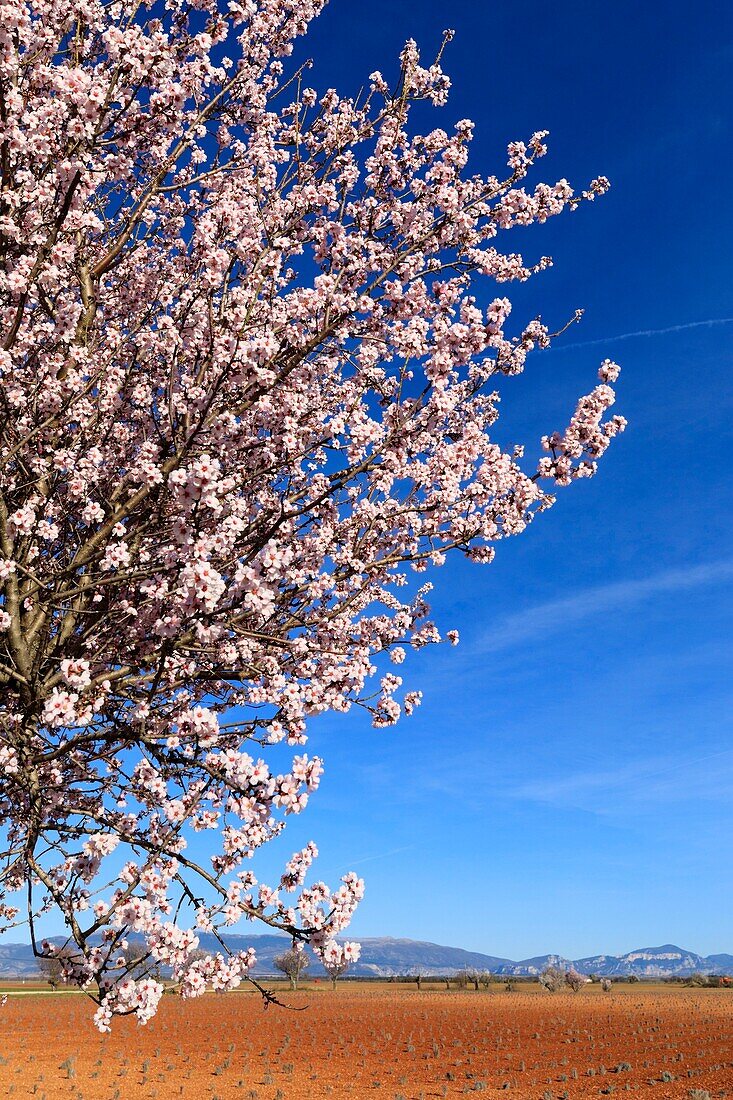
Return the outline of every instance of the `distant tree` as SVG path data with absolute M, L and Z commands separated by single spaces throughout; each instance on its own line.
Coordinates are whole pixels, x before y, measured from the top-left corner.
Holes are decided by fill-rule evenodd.
M 600 981 L 602 991 L 605 993 L 610 993 L 612 990 L 612 982 L 610 978 L 604 977 Z
M 337 979 L 344 975 L 350 966 L 358 960 L 360 953 L 360 945 L 352 942 L 341 944 L 333 942 L 323 956 L 323 965 L 332 983 L 332 987 L 335 991 Z
M 466 967 L 457 973 L 459 987 L 464 989 L 472 985 L 475 990 L 479 990 L 480 972 L 474 968 Z
M 53 954 L 40 957 L 37 961 L 40 974 L 54 991 L 64 982 L 64 976 L 65 962 L 70 962 L 72 953 L 67 950 L 63 949 Z
M 158 977 L 160 973 L 160 966 L 152 956 L 144 941 L 132 941 L 123 951 L 123 955 L 127 972 L 136 979 L 144 977 Z
M 200 949 L 196 949 L 190 953 L 186 961 L 185 969 L 191 967 L 194 963 L 198 963 L 209 957 L 207 952 Z
M 466 967 L 457 972 L 456 979 L 459 988 L 465 989 L 471 984 L 476 992 L 481 987 L 488 988 L 493 979 L 492 974 L 488 971 L 470 967 Z
M 338 979 L 344 975 L 348 969 L 350 964 L 349 962 L 344 960 L 344 961 L 337 963 L 332 963 L 328 964 L 324 962 L 323 964 L 327 974 L 331 981 L 332 987 L 335 991 Z
M 571 967 L 565 972 L 564 979 L 565 985 L 574 992 L 577 993 L 585 982 L 586 978 Z
M 565 971 L 558 967 L 554 966 L 547 966 L 538 977 L 539 984 L 550 993 L 559 992 L 565 985 Z
M 628 975 L 627 981 L 632 984 L 639 982 L 639 978 L 636 974 L 632 973 Z
M 297 989 L 299 980 L 310 966 L 310 962 L 301 944 L 293 944 L 291 949 L 273 959 L 274 967 L 289 978 L 292 989 Z

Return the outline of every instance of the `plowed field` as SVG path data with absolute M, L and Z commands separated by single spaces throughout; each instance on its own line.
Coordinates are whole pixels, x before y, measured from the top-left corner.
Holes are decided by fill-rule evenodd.
M 101 1037 L 92 1027 L 90 1003 L 74 994 L 11 996 L 0 1012 L 0 1096 L 110 1100 L 186 1097 L 190 1100 L 319 1100 L 323 1097 L 433 1098 L 480 1092 L 540 1100 L 587 1098 L 627 1092 L 650 1098 L 733 1097 L 733 991 L 626 988 L 604 995 L 597 987 L 574 995 L 531 992 L 420 991 L 403 987 L 342 987 L 334 992 L 324 987 L 283 996 L 297 1011 L 263 1007 L 257 993 L 210 995 L 185 1005 L 175 996 L 165 996 L 158 1017 L 144 1029 L 128 1020 L 117 1021 L 112 1036 Z

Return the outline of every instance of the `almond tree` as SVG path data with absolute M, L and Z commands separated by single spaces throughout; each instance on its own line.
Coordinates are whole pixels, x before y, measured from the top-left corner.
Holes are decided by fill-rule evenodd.
M 538 981 L 541 987 L 551 993 L 558 992 L 565 987 L 565 972 L 561 967 L 549 965 L 543 970 L 538 977 Z
M 392 724 L 420 701 L 384 663 L 442 638 L 430 619 L 424 575 L 452 551 L 489 563 L 499 540 L 522 532 L 535 514 L 553 504 L 553 489 L 589 474 L 624 420 L 605 418 L 618 368 L 606 360 L 599 385 L 580 401 L 567 429 L 544 437 L 539 461 L 504 452 L 490 437 L 498 411 L 497 384 L 522 371 L 529 352 L 553 337 L 538 319 L 509 329 L 510 302 L 489 287 L 531 277 L 551 261 L 528 262 L 504 245 L 505 232 L 574 209 L 607 190 L 602 177 L 577 194 L 565 180 L 528 189 L 522 182 L 546 149 L 544 132 L 510 146 L 502 177 L 467 172 L 472 123 L 419 131 L 410 120 L 415 103 L 443 106 L 450 88 L 439 57 L 426 68 L 408 41 L 393 82 L 374 72 L 357 99 L 314 90 L 287 57 L 324 0 L 173 0 L 147 7 L 133 0 L 0 0 L 0 800 L 5 846 L 0 865 L 4 925 L 27 922 L 37 956 L 54 954 L 36 930 L 40 914 L 59 913 L 68 931 L 63 976 L 95 996 L 101 1029 L 119 1012 L 150 1018 L 163 992 L 159 981 L 126 972 L 127 935 L 143 936 L 151 961 L 171 970 L 185 997 L 247 979 L 254 953 L 221 951 L 190 962 L 199 929 L 218 935 L 244 918 L 263 922 L 324 954 L 348 923 L 364 885 L 349 873 L 337 889 L 304 884 L 316 847 L 296 852 L 274 884 L 258 883 L 247 860 L 305 806 L 322 773 L 321 761 L 303 750 L 311 716 L 365 706 L 377 727 Z M 210 859 L 196 859 L 189 844 L 193 832 L 208 833 Z M 278 741 L 298 750 L 283 768 L 283 750 Z
M 299 981 L 309 968 L 310 961 L 304 950 L 302 943 L 295 942 L 288 951 L 274 957 L 273 964 L 278 971 L 288 977 L 291 989 L 297 990 Z
M 361 951 L 360 945 L 353 942 L 337 943 L 334 940 L 322 954 L 321 961 L 331 981 L 333 990 L 335 990 L 338 979 L 344 975 L 352 964 L 358 961 Z
M 63 954 L 59 952 L 52 955 L 43 957 L 38 960 L 38 968 L 41 976 L 54 992 L 62 984 L 63 974 Z
M 565 972 L 564 979 L 566 986 L 576 993 L 580 990 L 581 986 L 588 980 L 585 977 L 577 972 L 573 966 Z

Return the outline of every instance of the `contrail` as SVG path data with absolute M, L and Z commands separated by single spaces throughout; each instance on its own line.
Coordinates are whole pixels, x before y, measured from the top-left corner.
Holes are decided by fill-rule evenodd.
M 733 323 L 733 317 L 691 322 L 664 328 L 635 331 L 604 338 L 553 346 L 547 351 L 564 351 L 602 345 L 635 338 L 650 337 L 675 333 L 700 328 L 709 328 Z
M 374 854 L 355 860 L 347 861 L 351 867 L 365 862 L 369 862 L 407 851 L 410 851 L 414 849 L 414 845 L 399 847 L 388 851 Z

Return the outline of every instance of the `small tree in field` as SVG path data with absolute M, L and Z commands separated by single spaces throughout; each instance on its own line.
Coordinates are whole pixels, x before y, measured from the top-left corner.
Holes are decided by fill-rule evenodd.
M 332 943 L 324 954 L 322 960 L 323 965 L 332 983 L 332 989 L 336 989 L 337 980 L 344 975 L 352 964 L 357 961 L 360 955 L 360 945 L 352 942 L 342 944 Z
M 310 962 L 301 944 L 294 944 L 291 949 L 273 959 L 273 963 L 276 969 L 288 977 L 292 989 L 296 990 L 300 980 L 310 966 Z
M 39 971 L 42 977 L 54 991 L 63 982 L 63 966 L 62 959 L 58 956 L 53 955 L 40 958 L 37 961 Z
M 469 967 L 458 972 L 456 976 L 457 981 L 460 988 L 465 988 L 471 984 L 476 992 L 481 985 L 484 989 L 488 989 L 493 978 L 489 972 Z
M 565 971 L 557 966 L 547 966 L 541 973 L 538 978 L 539 984 L 547 991 L 552 993 L 558 992 L 566 986 Z
M 579 991 L 583 984 L 585 984 L 587 980 L 584 976 L 579 973 L 572 967 L 566 971 L 564 977 L 566 986 L 576 993 Z
M 600 983 L 602 991 L 605 993 L 610 993 L 612 990 L 612 983 L 611 979 L 605 977 L 602 978 Z
M 249 861 L 318 788 L 323 762 L 304 750 L 311 718 L 360 705 L 384 728 L 421 702 L 388 664 L 443 638 L 430 617 L 427 580 L 452 552 L 488 564 L 499 541 L 522 533 L 562 487 L 589 475 L 625 421 L 609 414 L 618 367 L 607 359 L 563 431 L 549 432 L 531 454 L 493 442 L 501 389 L 559 334 L 537 319 L 513 321 L 506 286 L 544 271 L 550 260 L 525 261 L 505 235 L 592 201 L 609 187 L 602 176 L 577 193 L 566 180 L 529 187 L 524 182 L 546 150 L 544 131 L 512 144 L 498 176 L 467 168 L 473 123 L 420 124 L 449 94 L 441 53 L 426 67 L 410 40 L 391 79 L 375 71 L 356 99 L 314 89 L 289 56 L 324 0 L 179 0 L 147 6 L 128 0 L 3 0 L 0 43 L 0 825 L 0 919 L 6 928 L 25 921 L 37 956 L 49 953 L 35 930 L 39 915 L 60 913 L 68 935 L 67 977 L 98 1001 L 97 1025 L 108 1030 L 113 1015 L 134 1013 L 142 1023 L 155 1013 L 164 985 L 125 957 L 120 944 L 135 934 L 188 998 L 251 980 L 254 951 L 228 951 L 225 932 L 243 919 L 257 921 L 327 954 L 364 892 L 359 876 L 348 872 L 336 889 L 305 883 L 318 849 L 308 842 L 270 883 L 258 881 Z M 221 949 L 191 962 L 201 930 L 218 937 Z
M 74 970 L 74 954 L 67 948 L 49 945 L 49 949 L 47 953 L 37 959 L 37 963 L 40 974 L 54 991 L 62 984 L 67 984 L 73 976 Z

